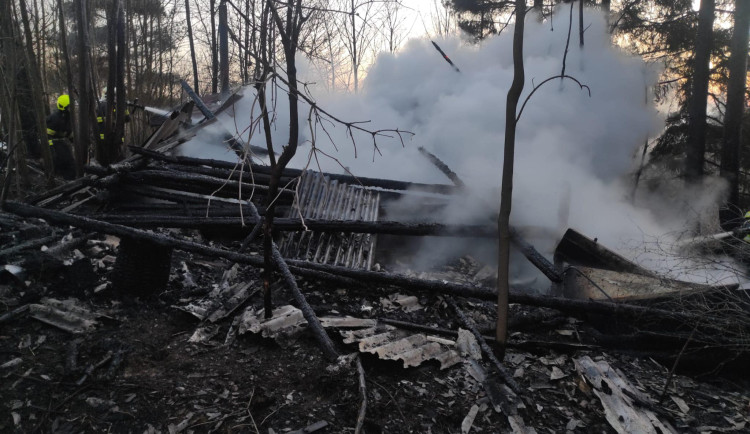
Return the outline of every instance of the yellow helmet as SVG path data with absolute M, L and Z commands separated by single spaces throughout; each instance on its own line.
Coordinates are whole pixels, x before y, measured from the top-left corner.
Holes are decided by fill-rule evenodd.
M 745 219 L 750 219 L 750 211 L 747 211 L 744 216 Z
M 65 94 L 62 94 L 57 100 L 57 106 L 59 110 L 64 111 L 66 110 L 70 103 L 70 99 L 69 95 Z

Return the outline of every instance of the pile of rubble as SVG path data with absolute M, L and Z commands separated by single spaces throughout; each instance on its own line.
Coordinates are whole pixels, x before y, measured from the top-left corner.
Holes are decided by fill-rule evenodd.
M 87 176 L 23 201 L 6 201 L 0 214 L 0 396 L 0 431 L 141 430 L 145 432 L 521 432 L 728 432 L 745 430 L 750 417 L 750 397 L 743 372 L 748 361 L 747 293 L 735 287 L 712 287 L 669 280 L 643 269 L 575 231 L 567 231 L 550 261 L 526 241 L 524 227 L 512 230 L 514 247 L 549 280 L 552 295 L 540 295 L 517 284 L 511 289 L 508 350 L 500 361 L 493 350 L 496 307 L 493 267 L 467 256 L 430 270 L 393 272 L 391 263 L 378 263 L 379 236 L 438 236 L 495 238 L 495 227 L 390 221 L 388 204 L 405 196 L 433 210 L 442 207 L 461 186 L 419 184 L 290 170 L 283 174 L 274 228 L 284 234 L 272 250 L 278 279 L 269 283 L 275 309 L 266 316 L 260 271 L 265 264 L 257 238 L 266 213 L 259 199 L 268 188 L 271 172 L 263 165 L 230 163 L 169 155 L 184 137 L 171 136 L 169 121 L 159 136 L 124 162 L 107 168 L 89 167 Z

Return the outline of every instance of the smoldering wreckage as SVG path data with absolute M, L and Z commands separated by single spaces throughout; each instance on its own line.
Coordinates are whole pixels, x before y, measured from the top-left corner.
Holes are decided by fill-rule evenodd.
M 275 308 L 269 320 L 263 315 L 262 249 L 257 240 L 265 209 L 256 200 L 267 187 L 269 167 L 254 163 L 239 170 L 234 163 L 177 156 L 173 151 L 211 121 L 178 129 L 194 108 L 192 102 L 176 112 L 127 160 L 107 168 L 89 167 L 86 175 L 35 197 L 5 203 L 1 214 L 0 357 L 0 432 L 296 432 L 621 432 L 748 432 L 750 425 L 748 294 L 740 288 L 699 285 L 669 279 L 642 268 L 572 228 L 558 242 L 551 262 L 528 242 L 529 228 L 517 227 L 512 234 L 514 246 L 549 282 L 550 293 L 542 295 L 516 284 L 510 293 L 509 346 L 503 361 L 492 352 L 496 296 L 494 268 L 467 255 L 425 271 L 414 271 L 388 255 L 419 237 L 495 238 L 495 227 L 389 221 L 389 204 L 404 197 L 433 210 L 461 191 L 460 181 L 435 156 L 427 155 L 457 183 L 430 185 L 287 169 L 282 178 L 274 251 L 278 279 L 271 286 Z

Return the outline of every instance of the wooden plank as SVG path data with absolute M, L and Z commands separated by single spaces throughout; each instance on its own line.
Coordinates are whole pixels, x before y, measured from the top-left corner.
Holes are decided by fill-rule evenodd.
M 605 361 L 594 362 L 588 355 L 573 360 L 577 370 L 592 385 L 594 394 L 600 399 L 608 422 L 613 429 L 620 434 L 641 433 L 645 434 L 670 433 L 676 433 L 675 429 L 667 422 L 662 421 L 652 412 L 635 408 L 631 399 L 623 392 L 626 391 L 635 396 L 643 396 L 645 400 L 649 398 L 637 391 L 620 372 L 615 370 Z

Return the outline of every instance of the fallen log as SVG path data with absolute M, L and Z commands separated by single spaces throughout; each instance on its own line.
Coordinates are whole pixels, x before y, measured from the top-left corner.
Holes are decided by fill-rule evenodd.
M 283 276 L 284 280 L 291 291 L 311 330 L 329 361 L 334 361 L 339 357 L 339 353 L 325 331 L 321 324 L 305 297 L 300 290 L 295 279 L 284 260 L 281 256 L 275 243 L 272 243 L 272 254 L 275 265 Z
M 60 239 L 63 235 L 60 233 L 52 233 L 54 234 L 41 238 L 32 240 L 22 243 L 16 245 L 2 250 L 0 250 L 0 260 L 12 255 L 22 252 L 24 250 L 40 248 L 44 245 L 56 240 Z

